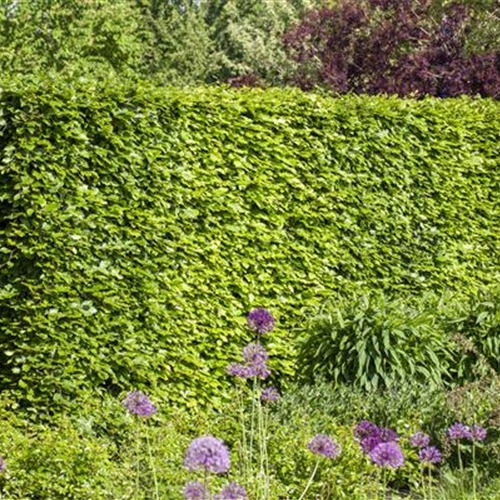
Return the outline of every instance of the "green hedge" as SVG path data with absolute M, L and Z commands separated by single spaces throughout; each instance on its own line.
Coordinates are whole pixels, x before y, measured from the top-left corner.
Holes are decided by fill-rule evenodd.
M 500 266 L 500 104 L 489 100 L 399 100 L 394 98 L 352 97 L 333 99 L 291 90 L 230 90 L 218 88 L 179 90 L 80 83 L 75 86 L 44 84 L 6 85 L 0 97 L 0 338 L 0 385 L 39 408 L 71 400 L 83 389 L 106 389 L 116 394 L 137 386 L 179 403 L 217 402 L 226 396 L 229 381 L 223 371 L 249 337 L 244 325 L 246 312 L 255 305 L 269 306 L 278 317 L 279 327 L 269 340 L 277 374 L 292 375 L 294 342 L 305 316 L 332 293 L 377 289 L 403 293 L 446 288 L 474 288 L 498 281 Z

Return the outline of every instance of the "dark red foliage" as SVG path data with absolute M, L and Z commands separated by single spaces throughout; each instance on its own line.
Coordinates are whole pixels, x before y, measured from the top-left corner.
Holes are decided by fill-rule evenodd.
M 309 12 L 302 22 L 286 33 L 284 40 L 288 51 L 299 65 L 295 77 L 297 85 L 308 90 L 318 85 L 343 93 L 351 92 L 375 94 L 381 93 L 419 96 L 429 95 L 441 97 L 455 96 L 463 94 L 500 97 L 500 52 L 480 55 L 468 54 L 465 49 L 466 35 L 470 12 L 463 6 L 452 4 L 438 20 L 431 17 L 431 0 L 343 0 L 337 7 L 320 9 Z
M 233 87 L 239 88 L 240 87 L 261 87 L 263 86 L 259 79 L 255 75 L 249 74 L 229 78 L 227 82 Z

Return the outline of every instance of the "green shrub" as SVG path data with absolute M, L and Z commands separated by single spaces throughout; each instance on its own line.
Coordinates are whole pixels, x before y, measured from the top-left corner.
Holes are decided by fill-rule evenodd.
M 368 390 L 391 385 L 395 381 L 413 380 L 437 386 L 453 377 L 458 349 L 454 342 L 440 326 L 436 315 L 429 311 L 420 311 L 411 307 L 404 299 L 390 299 L 382 295 L 375 294 L 352 299 L 341 299 L 324 307 L 321 314 L 312 321 L 308 333 L 309 337 L 302 347 L 299 363 L 299 371 L 308 381 L 318 377 L 325 377 L 335 383 L 348 383 Z
M 272 368 L 284 378 L 293 374 L 297 327 L 327 298 L 352 291 L 381 289 L 401 293 L 447 288 L 471 289 L 498 280 L 500 239 L 496 224 L 499 213 L 500 104 L 492 101 L 467 99 L 414 101 L 379 97 L 348 97 L 332 99 L 291 90 L 161 89 L 115 85 L 103 88 L 84 82 L 73 85 L 43 81 L 29 85 L 5 84 L 0 99 L 0 385 L 23 399 L 23 405 L 44 409 L 70 403 L 83 391 L 97 389 L 116 395 L 135 386 L 180 405 L 219 404 L 229 396 L 225 367 L 248 338 L 243 319 L 250 308 L 260 305 L 272 308 L 280 322 L 269 346 L 277 361 Z

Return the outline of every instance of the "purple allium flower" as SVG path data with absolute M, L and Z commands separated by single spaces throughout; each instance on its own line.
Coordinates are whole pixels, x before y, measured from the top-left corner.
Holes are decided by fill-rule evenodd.
M 369 455 L 373 463 L 379 467 L 396 469 L 404 465 L 404 455 L 398 443 L 394 442 L 382 442 L 370 451 Z
M 0 473 L 4 473 L 7 468 L 7 466 L 6 462 L 3 457 L 0 456 Z
M 307 446 L 309 450 L 315 454 L 324 456 L 328 458 L 334 459 L 338 456 L 340 452 L 340 448 L 338 444 L 333 439 L 326 435 L 322 434 L 317 434 L 319 435 L 314 436 Z
M 410 442 L 412 446 L 420 449 L 428 447 L 430 442 L 430 436 L 420 431 L 415 433 L 410 437 Z
M 397 433 L 393 430 L 389 428 L 381 428 L 379 431 L 379 435 L 382 442 L 394 442 L 398 440 L 398 436 Z
M 360 445 L 363 452 L 368 454 L 376 447 L 383 442 L 380 437 L 381 436 L 377 433 L 374 434 L 366 437 L 361 440 Z
M 228 449 L 222 441 L 212 436 L 202 436 L 192 441 L 186 453 L 184 464 L 188 469 L 193 471 L 197 470 L 216 473 L 216 474 L 228 472 L 230 465 L 230 457 Z
M 360 440 L 373 435 L 379 431 L 377 425 L 370 421 L 365 420 L 358 423 L 354 429 L 353 433 L 356 438 Z
M 268 361 L 269 356 L 265 348 L 261 344 L 255 343 L 249 343 L 243 350 L 243 358 L 246 363 L 250 365 L 264 364 Z
M 477 425 L 475 425 L 470 429 L 471 433 L 471 440 L 476 441 L 483 441 L 486 439 L 487 435 L 487 431 L 484 427 Z
M 244 379 L 252 378 L 253 374 L 249 367 L 240 363 L 231 363 L 227 368 L 227 370 L 226 370 L 229 375 Z
M 248 326 L 253 330 L 260 334 L 266 333 L 271 331 L 274 327 L 275 323 L 275 319 L 271 313 L 267 309 L 260 307 L 254 309 L 248 314 L 247 321 Z
M 263 390 L 261 394 L 260 398 L 262 402 L 275 402 L 280 398 L 280 394 L 276 388 L 271 386 L 264 389 Z
M 184 489 L 184 496 L 186 500 L 205 500 L 209 498 L 209 494 L 205 486 L 201 482 L 197 481 L 192 481 L 187 483 Z
M 229 485 L 222 489 L 222 491 L 214 497 L 214 500 L 246 500 L 247 497 L 245 488 L 241 486 L 234 482 L 231 482 Z
M 468 439 L 472 439 L 472 435 L 470 427 L 458 422 L 448 428 L 447 434 L 449 438 L 453 440 Z
M 434 446 L 427 446 L 429 447 L 424 447 L 420 450 L 419 454 L 419 458 L 422 463 L 427 464 L 436 464 L 442 462 L 442 457 L 440 452 L 438 448 Z
M 123 402 L 124 407 L 131 413 L 137 416 L 144 417 L 150 417 L 157 412 L 157 408 L 142 391 L 137 391 L 137 390 L 129 393 Z
M 259 363 L 248 367 L 251 377 L 255 377 L 259 378 L 264 379 L 268 378 L 271 374 L 271 372 L 266 363 Z

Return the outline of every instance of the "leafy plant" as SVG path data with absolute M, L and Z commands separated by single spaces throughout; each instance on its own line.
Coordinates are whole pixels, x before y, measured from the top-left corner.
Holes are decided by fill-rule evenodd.
M 478 95 L 500 98 L 500 47 L 497 28 L 500 11 L 499 2 L 487 2 L 482 7 L 476 2 L 448 2 L 424 0 L 343 0 L 330 7 L 318 8 L 308 13 L 298 25 L 291 28 L 285 36 L 289 52 L 298 64 L 295 80 L 303 88 L 310 89 L 317 85 L 342 93 L 396 94 L 400 96 L 423 96 L 452 97 L 462 95 Z M 482 43 L 480 37 L 487 33 Z
M 410 379 L 439 386 L 449 377 L 453 369 L 456 347 L 452 341 L 436 324 L 436 318 L 428 312 L 421 312 L 408 306 L 403 299 L 390 299 L 382 295 L 375 294 L 351 299 L 342 299 L 326 304 L 321 313 L 311 321 L 308 333 L 308 338 L 302 347 L 299 359 L 299 370 L 306 379 L 312 380 L 316 377 L 326 377 L 334 383 L 345 383 L 373 390 L 390 385 L 395 381 Z

